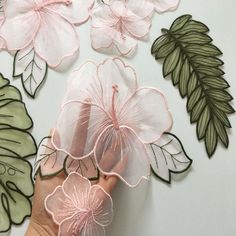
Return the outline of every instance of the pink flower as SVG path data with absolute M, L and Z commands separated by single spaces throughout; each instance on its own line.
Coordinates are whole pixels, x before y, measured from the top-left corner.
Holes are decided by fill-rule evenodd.
M 137 43 L 136 39 L 144 39 L 148 35 L 151 24 L 151 20 L 153 8 L 150 4 L 145 4 L 147 0 L 139 0 L 137 5 L 137 1 L 131 0 L 128 1 L 124 0 L 120 1 L 114 0 L 109 2 L 109 4 L 102 4 L 94 9 L 92 16 L 91 40 L 91 44 L 94 49 L 100 51 L 108 53 L 114 52 L 120 55 L 128 55 L 133 53 L 136 47 Z
M 63 183 L 63 185 L 56 188 L 52 194 L 48 195 L 45 201 L 45 207 L 47 211 L 51 214 L 55 223 L 59 225 L 59 236 L 104 236 L 105 232 L 104 227 L 109 225 L 111 223 L 113 215 L 113 205 L 111 197 L 105 192 L 103 188 L 98 185 L 91 186 L 89 180 L 76 173 L 71 173 L 68 177 Z
M 156 89 L 152 88 L 138 88 L 136 74 L 134 70 L 119 58 L 109 59 L 98 65 L 92 62 L 87 62 L 78 70 L 73 72 L 70 79 L 66 95 L 63 101 L 56 129 L 61 139 L 58 145 L 54 136 L 52 141 L 56 148 L 65 152 L 73 158 L 82 159 L 93 154 L 97 165 L 100 171 L 106 175 L 117 175 L 130 186 L 136 186 L 142 178 L 148 178 L 150 170 L 150 163 L 146 148 L 147 144 L 157 141 L 165 131 L 171 127 L 172 121 L 164 95 Z M 82 138 L 86 140 L 85 146 L 79 154 L 75 149 L 71 148 L 75 142 L 79 142 Z M 83 121 L 81 125 L 79 134 L 75 132 L 78 121 L 82 115 Z M 113 167 L 120 162 L 124 167 L 121 172 L 114 170 Z M 89 111 L 85 112 L 85 104 L 91 106 Z
M 89 11 L 93 4 L 94 0 L 35 0 L 9 0 L 6 2 L 5 11 L 6 19 L 2 26 L 1 32 L 1 36 L 5 39 L 8 50 L 13 51 L 22 49 L 33 43 L 34 48 L 39 57 L 46 61 L 49 66 L 54 67 L 58 66 L 65 58 L 73 56 L 78 51 L 79 47 L 78 35 L 73 24 L 80 24 L 86 21 L 89 17 Z

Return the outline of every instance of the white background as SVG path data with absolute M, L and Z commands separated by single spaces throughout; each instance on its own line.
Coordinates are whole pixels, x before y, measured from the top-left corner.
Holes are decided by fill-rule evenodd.
M 203 142 L 198 142 L 196 135 L 196 125 L 190 125 L 189 116 L 186 111 L 186 100 L 181 99 L 178 90 L 172 86 L 171 81 L 162 78 L 162 65 L 156 62 L 150 53 L 151 44 L 160 34 L 160 28 L 169 28 L 174 19 L 184 14 L 192 14 L 194 19 L 202 21 L 210 27 L 210 36 L 214 39 L 214 43 L 224 52 L 222 59 L 225 63 L 224 69 L 226 73 L 225 77 L 231 86 L 230 91 L 232 95 L 236 97 L 236 1 L 232 0 L 182 0 L 177 11 L 154 16 L 149 42 L 140 42 L 136 55 L 132 59 L 124 60 L 136 69 L 141 85 L 145 85 L 157 87 L 165 93 L 174 119 L 174 124 L 171 132 L 177 135 L 182 141 L 187 152 L 194 162 L 191 169 L 186 174 L 179 176 L 174 176 L 171 187 L 152 176 L 149 182 L 144 182 L 135 189 L 131 189 L 120 183 L 114 193 L 115 216 L 112 224 L 107 230 L 108 236 L 204 236 L 236 236 L 236 230 L 236 125 L 235 115 L 229 118 L 233 127 L 230 133 L 230 144 L 228 150 L 219 146 L 213 158 L 209 160 L 206 154 Z M 42 137 L 46 136 L 56 120 L 59 104 L 65 88 L 66 80 L 71 70 L 78 67 L 89 58 L 99 62 L 105 59 L 105 55 L 97 53 L 91 49 L 89 33 L 90 22 L 77 29 L 80 36 L 81 49 L 79 57 L 74 65 L 65 73 L 58 73 L 49 69 L 48 76 L 36 99 L 33 100 L 26 96 L 21 84 L 20 79 L 16 79 L 12 82 L 12 71 L 13 57 L 4 52 L 0 52 L 0 70 L 11 82 L 21 90 L 29 112 L 34 120 L 34 127 L 32 132 L 38 144 Z M 9 234 L 2 234 L 13 236 L 24 235 L 28 220 L 23 226 L 13 227 Z

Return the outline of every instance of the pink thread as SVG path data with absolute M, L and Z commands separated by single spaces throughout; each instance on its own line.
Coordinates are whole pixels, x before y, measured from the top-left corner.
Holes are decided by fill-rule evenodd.
M 39 11 L 43 8 L 49 5 L 59 3 L 63 3 L 68 6 L 68 5 L 72 4 L 72 0 L 51 0 L 44 2 L 39 5 L 35 8 L 35 11 Z

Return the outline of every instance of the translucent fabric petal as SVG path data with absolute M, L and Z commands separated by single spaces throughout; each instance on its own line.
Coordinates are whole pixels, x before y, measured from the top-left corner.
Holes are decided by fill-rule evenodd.
M 34 42 L 35 50 L 38 55 L 44 60 L 46 61 L 49 66 L 53 67 L 57 67 L 66 57 L 70 57 L 74 55 L 79 49 L 79 45 L 78 36 L 73 26 L 65 19 L 56 13 L 48 10 L 40 11 L 41 19 L 41 24 L 38 32 Z
M 54 191 L 52 194 L 48 195 L 46 199 L 45 200 L 45 207 L 47 211 L 47 212 L 51 214 L 55 223 L 59 224 L 65 219 L 75 214 L 78 209 L 77 209 L 75 205 L 65 192 L 64 193 L 63 187 L 59 186 L 54 190 Z
M 74 235 L 79 236 L 105 236 L 105 231 L 103 227 L 97 224 L 96 223 L 96 222 L 90 220 L 84 221 L 82 220 L 85 218 L 83 212 L 82 212 L 70 218 L 63 221 L 59 228 L 59 232 L 58 235 L 61 236 L 70 236 Z
M 94 0 L 74 0 L 69 4 L 62 4 L 60 3 L 56 4 L 52 4 L 46 7 L 55 11 L 68 20 L 70 23 L 75 24 L 81 24 L 85 22 L 89 19 L 91 9 L 94 3 Z
M 72 101 L 86 102 L 86 103 L 99 105 L 102 106 L 102 91 L 97 75 L 97 65 L 93 62 L 89 61 L 85 63 L 79 68 L 80 69 L 74 71 L 70 76 L 67 83 L 67 90 L 66 90 L 64 98 L 62 102 L 62 106 L 66 103 Z
M 80 175 L 76 173 L 71 173 L 68 177 L 63 183 L 62 187 L 67 196 L 69 196 L 70 200 L 73 204 L 76 207 L 77 211 L 82 210 L 87 208 L 88 204 L 89 194 L 91 185 L 88 179 L 83 177 Z
M 156 11 L 159 13 L 160 13 L 171 10 L 175 10 L 178 6 L 180 0 L 150 0 L 152 1 Z
M 91 30 L 91 43 L 94 50 L 104 53 L 112 54 L 116 54 L 124 56 L 128 56 L 133 54 L 137 46 L 137 41 L 131 37 L 123 34 L 118 31 L 115 29 L 110 27 L 104 28 L 98 28 L 92 27 Z M 105 34 L 103 35 L 100 34 Z
M 94 8 L 92 12 L 92 27 L 98 28 L 103 27 L 101 28 L 111 27 L 115 25 L 117 23 L 118 19 L 111 10 L 108 4 L 102 4 L 97 7 Z
M 1 36 L 5 39 L 7 48 L 10 50 L 18 50 L 23 48 L 30 44 L 34 39 L 37 32 L 39 28 L 40 22 L 40 17 L 38 13 L 33 10 L 31 11 L 23 12 L 16 15 L 12 17 L 8 17 L 6 12 L 6 18 L 1 28 Z M 16 7 L 8 6 L 15 9 L 19 7 Z M 10 2 L 12 1 L 8 1 L 6 2 Z M 18 0 L 17 3 L 15 4 L 18 4 Z
M 110 111 L 113 101 L 116 109 L 117 110 L 122 107 L 124 103 L 131 95 L 131 94 L 135 92 L 137 88 L 137 80 L 135 70 L 131 67 L 125 64 L 121 59 L 117 58 L 107 59 L 102 63 L 98 67 L 97 74 L 98 72 L 98 78 L 101 84 L 103 95 L 103 102 L 105 110 Z
M 150 30 L 151 24 L 151 18 L 149 17 L 145 17 L 147 18 L 140 19 L 136 16 L 131 16 L 125 20 L 125 26 L 124 26 L 131 36 L 138 38 L 145 38 L 148 34 Z
M 153 13 L 153 4 L 150 3 L 146 0 L 139 0 L 138 4 L 137 5 L 137 0 L 122 0 L 126 2 L 126 4 L 127 8 L 133 12 L 136 15 L 142 18 L 146 18 L 147 17 L 151 18 Z
M 52 141 L 55 147 L 59 150 L 63 151 L 71 156 L 71 157 L 81 159 L 89 156 L 92 154 L 97 138 L 102 131 L 111 123 L 111 121 L 107 114 L 100 108 L 96 106 L 85 104 L 78 102 L 69 102 L 62 107 L 57 122 L 56 128 L 58 133 L 60 137 L 60 143 L 58 143 L 53 132 Z
M 1 37 L 0 40 L 0 50 L 5 49 L 5 42 Z
M 170 129 L 172 124 L 172 118 L 168 108 L 167 102 L 165 96 L 159 91 L 155 89 L 151 88 L 140 88 L 129 98 L 127 102 L 118 115 L 120 123 L 126 125 L 131 128 L 144 143 L 150 143 L 154 142 L 159 139 L 162 134 L 166 131 Z
M 113 203 L 111 197 L 105 192 L 103 188 L 102 189 L 99 185 L 95 185 L 91 187 L 89 198 L 89 208 L 92 209 L 93 216 L 95 221 L 100 225 L 103 226 L 107 226 L 112 222 L 113 216 Z
M 150 165 L 145 145 L 141 142 L 134 132 L 127 127 L 121 127 L 117 130 L 111 125 L 100 135 L 96 144 L 95 149 L 95 158 L 100 171 L 106 175 L 115 175 L 121 178 L 125 183 L 131 187 L 138 185 L 142 178 L 147 179 L 149 175 L 150 171 Z

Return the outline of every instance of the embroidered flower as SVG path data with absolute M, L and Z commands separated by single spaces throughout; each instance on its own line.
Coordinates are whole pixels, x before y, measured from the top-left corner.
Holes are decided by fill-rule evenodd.
M 33 43 L 34 48 L 39 57 L 46 61 L 49 66 L 54 67 L 58 66 L 64 58 L 71 57 L 78 51 L 79 47 L 78 35 L 73 24 L 81 24 L 89 18 L 89 10 L 93 4 L 94 0 L 35 0 L 9 0 L 6 2 L 5 11 L 6 19 L 2 26 L 1 32 L 1 36 L 5 39 L 8 50 L 13 51 L 22 49 Z
M 90 182 L 87 179 L 76 173 L 71 173 L 68 177 L 63 183 L 63 185 L 56 188 L 53 193 L 48 196 L 45 200 L 45 207 L 47 211 L 51 214 L 55 223 L 59 225 L 59 236 L 104 236 L 105 232 L 104 227 L 109 225 L 111 223 L 113 215 L 113 205 L 111 197 L 105 192 L 103 188 L 98 185 L 91 186 Z
M 124 1 L 126 0 L 119 1 L 115 0 L 108 3 L 110 4 L 101 4 L 96 8 L 94 10 L 92 16 L 91 39 L 91 44 L 94 49 L 100 51 L 108 53 L 117 53 L 120 55 L 128 55 L 133 53 L 136 47 L 137 43 L 137 39 L 144 39 L 148 35 L 151 24 L 151 20 L 153 9 L 150 4 L 145 5 L 146 0 L 139 0 L 138 5 L 136 1 Z
M 117 175 L 130 186 L 134 186 L 138 184 L 141 179 L 149 177 L 150 167 L 149 158 L 146 149 L 146 144 L 152 143 L 159 139 L 163 133 L 170 128 L 172 121 L 164 95 L 156 89 L 152 88 L 138 88 L 135 71 L 118 58 L 104 60 L 105 61 L 97 66 L 94 62 L 88 62 L 82 66 L 79 70 L 73 72 L 70 79 L 66 95 L 63 101 L 56 128 L 61 138 L 59 145 L 54 136 L 52 141 L 56 148 L 65 152 L 74 158 L 81 159 L 93 154 L 100 171 L 107 175 Z M 78 142 L 83 138 L 86 138 L 86 143 L 84 148 L 79 152 L 75 149 L 71 148 L 73 143 Z M 119 162 L 126 166 L 121 172 L 117 172 L 112 168 Z M 77 123 L 81 116 L 84 122 L 81 125 L 79 133 L 75 133 Z M 85 104 L 91 108 L 85 112 Z

